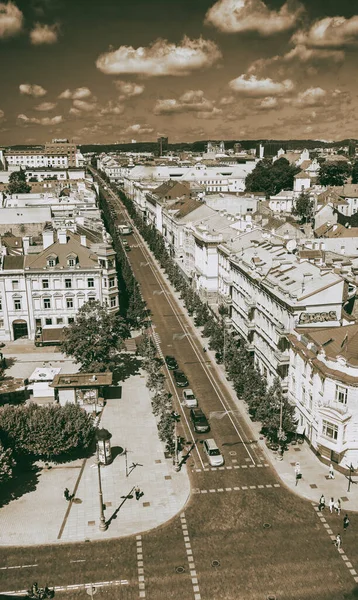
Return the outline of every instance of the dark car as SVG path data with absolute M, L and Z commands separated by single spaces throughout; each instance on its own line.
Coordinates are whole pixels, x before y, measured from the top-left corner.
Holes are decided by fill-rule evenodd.
M 188 386 L 189 383 L 185 375 L 182 371 L 178 370 L 174 370 L 173 373 L 174 379 L 178 387 L 184 387 Z
M 202 410 L 199 408 L 192 408 L 190 411 L 190 418 L 192 422 L 195 431 L 199 433 L 205 433 L 209 431 L 210 431 L 210 426 L 206 417 Z
M 165 355 L 165 361 L 167 366 L 169 370 L 174 370 L 178 369 L 178 364 L 175 358 L 175 357 L 167 355 L 166 357 Z

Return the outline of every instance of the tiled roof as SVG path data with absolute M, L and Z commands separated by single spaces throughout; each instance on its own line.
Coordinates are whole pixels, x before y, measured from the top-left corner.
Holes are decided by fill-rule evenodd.
M 68 268 L 67 260 L 70 253 L 75 254 L 78 258 L 78 265 L 82 268 L 92 268 L 98 264 L 98 260 L 91 250 L 86 247 L 82 246 L 72 233 L 67 233 L 67 243 L 63 244 L 56 242 L 35 256 L 27 255 L 25 258 L 25 266 L 30 269 L 42 269 L 47 266 L 47 259 L 53 255 L 57 256 L 57 265 L 51 268 L 55 270 L 62 268 Z
M 23 255 L 17 256 L 9 256 L 5 255 L 4 257 L 3 266 L 3 270 L 23 269 L 24 265 L 24 257 Z
M 299 328 L 298 333 L 302 334 L 314 343 L 318 348 L 322 348 L 328 358 L 334 359 L 338 356 L 343 356 L 351 365 L 358 366 L 358 324 L 353 325 L 337 327 L 307 328 Z

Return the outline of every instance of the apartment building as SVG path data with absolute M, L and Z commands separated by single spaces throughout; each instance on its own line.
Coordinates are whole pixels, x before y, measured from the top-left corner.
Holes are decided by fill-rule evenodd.
M 358 324 L 354 324 L 342 327 L 320 327 L 315 329 L 301 328 L 295 330 L 288 336 L 290 343 L 290 359 L 288 397 L 291 402 L 295 404 L 300 430 L 317 453 L 328 463 L 333 462 L 345 467 L 351 464 L 356 466 L 358 462 Z
M 56 236 L 50 228 L 43 231 L 43 245 L 38 248 L 31 246 L 29 237 L 23 240 L 24 254 L 15 256 L 3 253 L 0 268 L 0 339 L 6 341 L 24 337 L 34 340 L 36 333 L 49 329 L 61 328 L 74 320 L 77 311 L 85 302 L 97 300 L 108 305 L 110 311 L 117 311 L 119 306 L 118 287 L 115 260 L 115 253 L 111 245 L 99 235 L 96 241 L 88 242 L 86 236 L 59 229 Z

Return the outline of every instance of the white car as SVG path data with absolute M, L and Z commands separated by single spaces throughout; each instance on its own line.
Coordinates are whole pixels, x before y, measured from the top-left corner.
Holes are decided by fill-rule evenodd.
M 192 390 L 192 389 L 189 388 L 183 391 L 183 402 L 186 407 L 191 408 L 195 408 L 198 406 L 198 402 Z
M 206 439 L 203 443 L 203 448 L 205 453 L 207 454 L 210 465 L 214 467 L 221 466 L 224 464 L 224 458 L 219 449 L 214 439 Z

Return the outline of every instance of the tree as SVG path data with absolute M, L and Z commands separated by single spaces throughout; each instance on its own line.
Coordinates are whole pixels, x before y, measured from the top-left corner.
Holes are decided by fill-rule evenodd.
M 21 171 L 16 171 L 10 174 L 9 183 L 7 187 L 7 191 L 9 194 L 28 193 L 31 191 L 31 186 L 27 184 L 26 180 L 26 176 L 24 171 L 20 170 Z
M 166 447 L 166 451 L 172 455 L 174 455 L 175 449 L 175 442 L 174 437 L 175 423 L 171 412 L 164 411 L 166 412 L 162 412 L 161 416 L 158 422 L 158 429 L 159 439 L 164 442 Z
M 352 184 L 357 184 L 358 182 L 358 161 L 355 161 L 352 166 L 352 174 L 351 172 L 352 180 Z
M 247 177 L 245 183 L 247 191 L 258 192 L 264 192 L 267 198 L 278 193 L 284 189 L 293 190 L 294 177 L 300 170 L 297 166 L 291 165 L 285 158 L 281 158 L 273 162 L 272 159 L 267 159 L 267 158 L 260 161 L 252 172 Z
M 314 211 L 314 203 L 311 199 L 308 193 L 302 191 L 300 195 L 297 199 L 294 206 L 292 213 L 300 217 L 302 223 L 306 223 L 312 219 Z
M 129 338 L 129 329 L 122 317 L 117 314 L 110 313 L 107 307 L 102 305 L 99 301 L 85 303 L 78 311 L 75 321 L 64 330 L 65 336 L 62 346 L 63 351 L 67 356 L 71 356 L 77 364 L 81 364 L 81 372 L 102 372 L 115 368 L 116 360 L 124 339 Z
M 279 441 L 278 435 L 280 427 L 280 414 L 282 411 L 282 418 L 281 422 L 282 430 L 286 435 L 296 430 L 297 425 L 297 421 L 295 417 L 295 407 L 289 403 L 282 390 L 280 380 L 277 376 L 274 381 L 272 386 L 269 388 L 265 397 L 257 409 L 256 418 L 262 422 L 262 432 L 267 436 L 269 440 L 275 442 Z
M 79 406 L 74 404 L 42 406 L 32 404 L 25 406 L 6 406 L 0 410 L 0 428 L 1 436 L 5 441 L 7 446 L 13 450 L 16 455 L 26 454 L 37 457 L 53 458 L 57 456 L 83 452 L 83 450 L 87 449 L 92 441 L 94 432 L 93 420 L 91 416 Z
M 10 448 L 6 449 L 0 440 L 0 484 L 2 484 L 9 480 L 12 477 L 13 469 L 16 463 L 13 457 L 13 453 Z
M 351 166 L 345 162 L 341 161 L 339 162 L 326 162 L 321 165 L 319 175 L 319 184 L 326 186 L 343 186 L 347 180 L 351 172 Z

